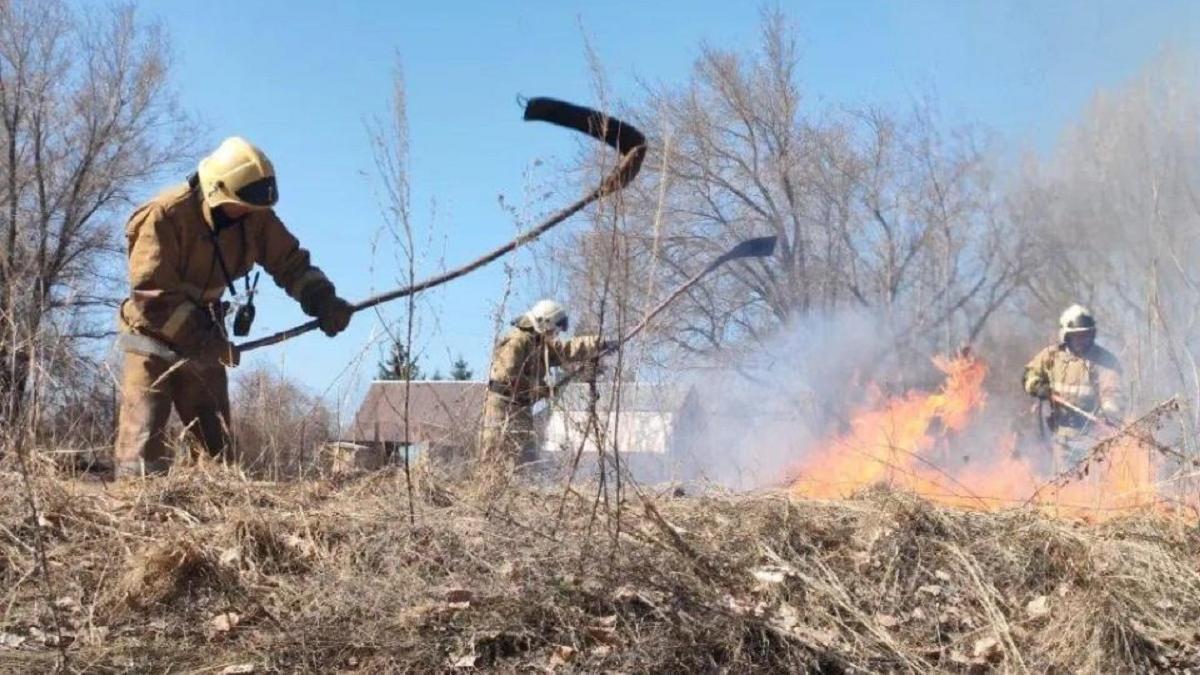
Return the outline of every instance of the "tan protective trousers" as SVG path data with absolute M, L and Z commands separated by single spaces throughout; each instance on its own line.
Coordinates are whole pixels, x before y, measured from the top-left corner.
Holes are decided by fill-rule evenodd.
M 226 368 L 216 361 L 186 360 L 172 369 L 172 364 L 160 357 L 130 352 L 125 352 L 123 365 L 117 439 L 114 453 L 115 473 L 117 477 L 166 472 L 174 456 L 165 430 L 173 406 L 194 441 L 212 456 L 223 456 L 231 446 L 229 432 L 230 409 Z
M 489 392 L 485 399 L 482 430 L 480 440 L 480 459 L 477 469 L 480 476 L 491 474 L 499 478 L 508 478 L 519 465 L 534 461 L 537 457 L 536 435 L 532 414 L 528 406 L 519 405 L 499 395 Z

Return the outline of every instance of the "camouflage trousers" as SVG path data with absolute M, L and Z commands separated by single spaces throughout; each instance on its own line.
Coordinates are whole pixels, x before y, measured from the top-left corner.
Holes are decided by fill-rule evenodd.
M 477 470 L 481 475 L 492 473 L 507 476 L 512 475 L 518 467 L 537 459 L 537 436 L 530 407 L 517 404 L 502 396 L 489 392 L 485 400 L 479 447 L 479 460 Z
M 121 383 L 121 394 L 116 445 L 114 451 L 114 473 L 119 477 L 166 472 L 174 456 L 165 430 L 173 407 L 195 443 L 214 456 L 223 456 L 231 446 L 229 432 L 230 408 L 226 370 L 220 363 L 189 360 L 175 366 L 161 357 L 126 351 L 124 355 Z
M 1074 430 L 1070 430 L 1065 434 L 1061 428 L 1052 434 L 1052 449 L 1056 472 L 1066 471 L 1078 465 L 1087 455 L 1095 441 L 1087 435 L 1083 435 Z

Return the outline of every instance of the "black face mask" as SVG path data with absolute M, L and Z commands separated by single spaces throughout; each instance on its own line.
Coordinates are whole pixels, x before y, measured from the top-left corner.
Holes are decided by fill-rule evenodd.
M 220 206 L 209 210 L 213 223 L 214 231 L 219 232 L 223 230 L 237 225 L 244 221 L 247 215 L 245 215 L 234 218 L 229 217 Z
M 1087 352 L 1093 345 L 1095 341 L 1095 333 L 1077 333 L 1079 334 L 1068 335 L 1065 341 L 1068 350 L 1075 354 L 1082 354 Z

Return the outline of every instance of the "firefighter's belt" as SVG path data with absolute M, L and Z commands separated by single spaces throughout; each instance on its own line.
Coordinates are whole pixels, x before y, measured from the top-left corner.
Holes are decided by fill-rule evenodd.
M 162 358 L 171 364 L 183 357 L 161 341 L 146 335 L 127 333 L 122 333 L 117 337 L 116 346 L 120 351 Z
M 522 398 L 515 397 L 512 392 L 512 388 L 504 383 L 493 380 L 489 380 L 487 384 L 487 389 L 491 392 L 508 399 L 517 405 L 528 406 L 532 402 Z

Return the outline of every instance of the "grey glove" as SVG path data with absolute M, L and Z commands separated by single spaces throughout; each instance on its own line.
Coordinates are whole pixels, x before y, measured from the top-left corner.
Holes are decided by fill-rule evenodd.
M 300 300 L 302 310 L 307 314 L 317 319 L 320 328 L 327 336 L 332 337 L 344 330 L 348 325 L 354 310 L 352 305 L 337 295 L 334 286 L 326 281 L 316 285 L 305 293 Z
M 330 294 L 327 298 L 318 304 L 317 318 L 321 329 L 327 336 L 332 337 L 343 331 L 347 327 L 354 312 L 353 306 L 343 299 L 335 295 Z

